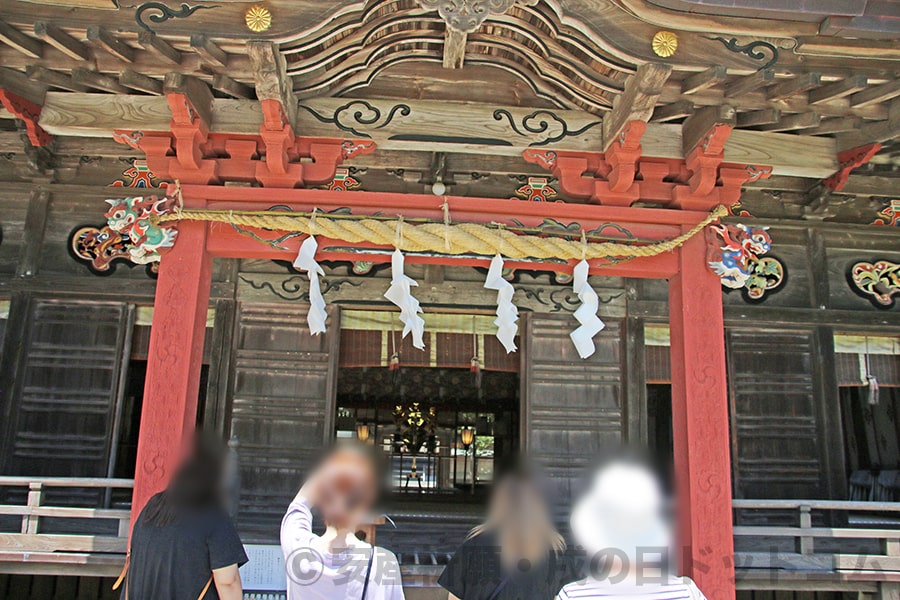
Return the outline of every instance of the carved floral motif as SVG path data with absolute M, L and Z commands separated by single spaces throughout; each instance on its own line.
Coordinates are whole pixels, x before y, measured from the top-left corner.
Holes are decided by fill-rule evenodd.
M 871 301 L 876 308 L 889 309 L 895 305 L 895 296 L 900 295 L 900 265 L 886 260 L 880 260 L 873 263 L 867 262 L 858 262 L 852 265 L 848 274 L 848 278 L 852 288 L 855 292 Z
M 889 205 L 876 214 L 876 219 L 870 224 L 875 225 L 900 226 L 900 199 L 892 199 Z

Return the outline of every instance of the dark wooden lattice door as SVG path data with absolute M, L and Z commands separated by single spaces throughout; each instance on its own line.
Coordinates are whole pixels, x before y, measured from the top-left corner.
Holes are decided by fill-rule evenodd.
M 98 477 L 107 476 L 114 442 L 114 430 L 122 370 L 128 361 L 127 333 L 131 325 L 131 312 L 126 304 L 98 302 L 82 303 L 33 300 L 30 305 L 21 355 L 18 382 L 12 397 L 4 473 L 16 475 Z
M 597 350 L 589 359 L 581 360 L 568 334 L 578 325 L 571 315 L 545 315 L 531 314 L 528 323 L 527 359 L 524 368 L 526 404 L 523 408 L 523 435 L 528 453 L 542 465 L 556 485 L 559 511 L 564 514 L 577 483 L 582 480 L 585 468 L 596 458 L 603 447 L 620 442 L 623 436 L 622 329 L 621 322 L 610 320 L 604 330 L 594 338 Z
M 310 467 L 332 437 L 335 408 L 335 386 L 340 335 L 338 310 L 331 306 L 327 333 L 311 337 L 306 320 L 308 306 L 264 305 L 244 304 L 239 307 L 234 358 L 234 390 L 231 419 L 231 432 L 238 440 L 241 483 L 238 522 L 244 541 L 270 542 L 277 539 L 281 517 Z

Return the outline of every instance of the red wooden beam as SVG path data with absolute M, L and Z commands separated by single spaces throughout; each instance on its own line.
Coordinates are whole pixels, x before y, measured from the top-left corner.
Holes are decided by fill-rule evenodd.
M 719 600 L 734 600 L 735 594 L 729 425 L 721 280 L 707 268 L 705 237 L 699 234 L 686 243 L 679 254 L 677 274 L 670 279 L 669 292 L 672 376 L 672 400 L 674 456 L 679 523 L 679 542 L 682 547 L 683 571 L 695 580 L 708 598 Z
M 160 265 L 155 297 L 135 470 L 135 484 L 132 501 L 132 526 L 149 498 L 164 488 L 183 457 L 184 445 L 195 429 L 201 363 L 211 282 L 211 257 L 206 251 L 207 225 L 201 222 L 180 222 L 177 243 L 163 255 Z

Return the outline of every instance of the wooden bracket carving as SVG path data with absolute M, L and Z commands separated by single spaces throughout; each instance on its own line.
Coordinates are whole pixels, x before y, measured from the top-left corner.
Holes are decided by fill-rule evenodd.
M 627 123 L 605 154 L 605 158 L 610 167 L 610 171 L 607 177 L 609 192 L 616 194 L 627 192 L 634 182 L 637 166 L 637 162 L 641 155 L 642 148 L 640 142 L 647 126 L 646 121 L 634 120 Z
M 32 145 L 36 147 L 47 146 L 52 140 L 52 136 L 42 129 L 39 124 L 39 119 L 42 108 L 41 106 L 7 90 L 0 87 L 0 101 L 5 109 L 19 119 L 24 123 L 29 140 Z
M 842 151 L 838 154 L 839 170 L 834 174 L 824 181 L 824 185 L 829 189 L 833 191 L 841 191 L 848 181 L 851 171 L 867 163 L 883 146 L 879 143 L 873 143 Z

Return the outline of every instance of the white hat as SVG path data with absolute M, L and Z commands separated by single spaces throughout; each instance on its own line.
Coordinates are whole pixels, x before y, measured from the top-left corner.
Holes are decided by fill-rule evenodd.
M 638 465 L 620 462 L 609 465 L 597 472 L 589 490 L 574 506 L 571 518 L 572 531 L 576 542 L 581 545 L 590 557 L 613 548 L 623 553 L 633 561 L 638 555 L 639 548 L 645 556 L 671 548 L 672 538 L 669 525 L 664 516 L 665 501 L 659 482 L 650 470 Z

